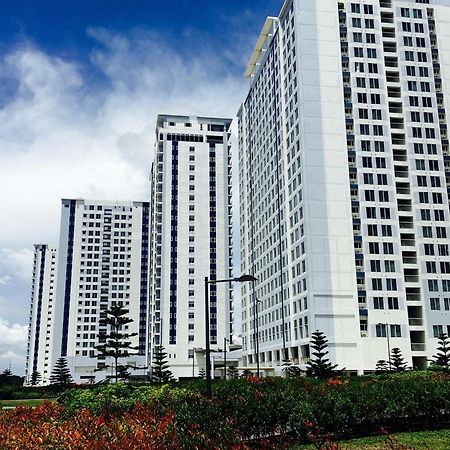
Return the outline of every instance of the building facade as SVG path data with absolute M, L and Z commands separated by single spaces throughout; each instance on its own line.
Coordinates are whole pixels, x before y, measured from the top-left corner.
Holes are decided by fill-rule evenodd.
M 423 368 L 436 349 L 437 335 L 450 332 L 449 146 L 447 130 L 447 107 L 450 103 L 450 1 L 361 0 L 286 0 L 278 17 L 267 18 L 245 73 L 251 82 L 248 95 L 239 112 L 241 264 L 242 273 L 252 272 L 259 280 L 254 289 L 242 286 L 242 306 L 244 365 L 279 367 L 284 358 L 303 367 L 309 357 L 310 334 L 317 329 L 327 334 L 331 359 L 348 370 L 358 372 L 374 370 L 377 360 L 389 360 L 387 348 L 399 347 L 409 366 Z
M 176 378 L 197 376 L 199 370 L 204 369 L 205 330 L 204 289 L 205 276 L 211 281 L 230 278 L 232 267 L 231 202 L 231 165 L 229 128 L 232 120 L 226 119 L 186 116 L 159 115 L 157 120 L 155 154 L 151 175 L 150 287 L 150 359 L 156 346 L 162 345 L 168 354 L 170 367 Z M 222 347 L 225 338 L 230 339 L 233 331 L 233 311 L 231 286 L 225 283 L 209 286 L 210 301 L 209 310 L 211 348 Z
M 25 384 L 29 386 L 32 382 L 32 376 L 34 372 L 38 372 L 40 377 L 34 380 L 34 383 L 47 385 L 52 368 L 51 361 L 53 345 L 53 334 L 56 280 L 57 256 L 57 252 L 56 248 L 41 244 L 36 244 L 34 252 L 32 284 L 29 320 L 28 329 L 28 337 L 26 363 Z
M 62 199 L 62 206 L 56 296 L 54 332 L 52 361 L 53 365 L 60 356 L 65 357 L 75 382 L 80 383 L 99 381 L 111 375 L 111 370 L 95 371 L 105 365 L 111 365 L 111 361 L 94 357 L 97 353 L 94 347 L 99 344 L 99 333 L 109 331 L 107 327 L 99 324 L 100 319 L 106 316 L 105 310 L 113 304 L 120 304 L 129 310 L 128 316 L 133 320 L 123 331 L 139 334 L 131 339 L 132 345 L 138 347 L 137 354 L 120 363 L 134 365 L 137 370 L 130 372 L 139 376 L 147 372 L 148 286 L 149 217 L 150 204 L 146 202 L 123 202 Z

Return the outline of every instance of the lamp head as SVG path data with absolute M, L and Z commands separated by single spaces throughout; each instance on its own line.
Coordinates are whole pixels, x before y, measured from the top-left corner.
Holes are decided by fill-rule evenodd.
M 251 275 L 246 274 L 248 275 L 242 275 L 239 277 L 234 279 L 234 281 L 239 282 L 253 282 L 257 280 L 258 279 Z

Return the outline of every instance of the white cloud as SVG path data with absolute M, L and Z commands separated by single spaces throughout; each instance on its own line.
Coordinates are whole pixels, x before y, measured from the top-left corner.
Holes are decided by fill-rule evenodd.
M 21 46 L 5 56 L 0 63 L 0 71 L 10 77 L 17 88 L 0 109 L 0 184 L 2 216 L 0 239 L 0 281 L 9 282 L 7 297 L 14 300 L 14 308 L 2 302 L 0 317 L 16 321 L 18 309 L 23 308 L 23 324 L 27 317 L 29 299 L 25 292 L 23 279 L 31 282 L 33 243 L 58 244 L 60 198 L 132 199 L 145 200 L 149 195 L 148 177 L 153 151 L 155 121 L 157 113 L 189 114 L 234 117 L 245 90 L 246 80 L 227 71 L 227 62 L 207 47 L 195 49 L 187 56 L 163 43 L 155 33 L 140 30 L 124 35 L 115 35 L 106 30 L 92 28 L 87 31 L 95 44 L 90 59 L 92 66 L 49 55 L 32 45 Z M 9 340 L 10 349 L 0 348 L 0 363 L 7 357 L 23 361 L 23 329 L 22 325 L 10 325 L 4 320 L 0 322 Z M 11 290 L 15 279 L 17 283 L 16 293 Z M 18 334 L 22 337 L 15 341 L 10 339 Z
M 18 277 L 31 283 L 33 252 L 30 248 L 0 248 L 0 285 L 4 285 L 9 284 L 13 276 Z
M 18 374 L 22 374 L 25 357 L 27 338 L 27 327 L 16 323 L 11 325 L 7 320 L 0 319 L 0 370 L 2 370 L 11 364 L 13 372 Z
M 3 275 L 5 276 L 0 276 L 0 286 L 2 285 L 4 286 L 9 284 L 11 280 L 11 276 L 7 275 Z
M 86 79 L 83 65 L 51 56 L 32 46 L 25 46 L 6 56 L 0 68 L 14 77 L 19 86 L 15 94 L 0 112 L 0 190 L 10 194 L 2 197 L 2 208 L 9 220 L 2 223 L 0 247 L 30 246 L 36 242 L 56 243 L 61 197 L 77 197 L 119 199 L 147 199 L 149 190 L 148 178 L 153 150 L 155 118 L 158 112 L 231 116 L 235 116 L 246 82 L 241 77 L 229 75 L 212 52 L 200 50 L 187 61 L 175 50 L 161 43 L 153 33 L 141 31 L 126 36 L 114 35 L 103 29 L 90 29 L 89 34 L 97 43 L 90 57 L 94 68 L 104 79 L 95 86 Z

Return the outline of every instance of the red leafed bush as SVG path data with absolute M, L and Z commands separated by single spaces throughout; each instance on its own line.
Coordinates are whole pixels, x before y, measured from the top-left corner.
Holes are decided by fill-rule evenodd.
M 169 413 L 159 419 L 147 408 L 138 403 L 131 411 L 120 416 L 106 419 L 101 416 L 96 417 L 86 409 L 82 409 L 75 415 L 70 417 L 66 415 L 63 407 L 47 402 L 33 409 L 29 407 L 19 407 L 13 410 L 0 413 L 0 448 L 25 450 L 32 449 L 46 449 L 99 450 L 103 449 L 118 450 L 177 449 L 181 448 L 173 423 L 173 415 Z

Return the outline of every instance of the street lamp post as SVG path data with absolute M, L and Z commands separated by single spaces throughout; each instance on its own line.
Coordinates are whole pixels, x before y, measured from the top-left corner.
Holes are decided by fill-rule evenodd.
M 393 370 L 392 369 L 391 362 L 390 345 L 389 328 L 389 324 L 387 323 L 379 323 L 380 327 L 383 326 L 385 326 L 386 331 L 387 343 L 388 357 L 389 371 Z
M 224 369 L 224 378 L 226 381 L 227 377 L 227 372 L 226 374 L 227 366 L 227 356 L 226 343 L 229 342 L 230 342 L 225 336 L 224 339 L 224 346 L 223 351 Z
M 389 324 L 387 323 L 385 324 L 386 328 L 387 343 L 388 353 L 389 369 L 390 371 L 392 370 L 391 361 L 390 347 L 389 332 Z
M 255 322 L 255 345 L 256 359 L 257 373 L 257 377 L 261 376 L 260 375 L 260 368 L 259 347 L 259 309 L 258 304 L 263 302 L 255 297 L 254 301 L 254 305 L 255 311 L 254 310 Z
M 209 284 L 213 284 L 229 282 L 253 282 L 257 279 L 251 275 L 243 275 L 236 278 L 221 280 L 209 280 L 208 277 L 205 277 L 204 282 L 204 291 L 205 297 L 204 301 L 205 305 L 205 337 L 206 341 L 205 346 L 206 372 L 206 395 L 210 398 L 212 394 L 211 383 L 211 359 L 210 336 L 210 325 L 209 302 Z

